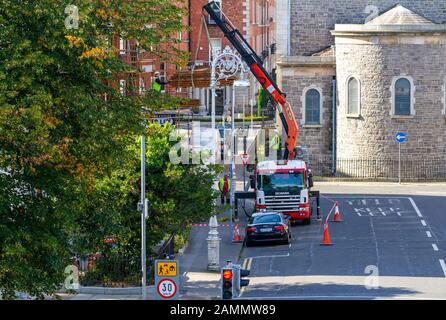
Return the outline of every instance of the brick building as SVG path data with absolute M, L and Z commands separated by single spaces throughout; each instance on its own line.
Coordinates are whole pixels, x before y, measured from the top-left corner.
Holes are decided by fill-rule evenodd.
M 135 67 L 140 71 L 121 75 L 120 74 L 119 81 L 120 88 L 122 93 L 131 94 L 141 94 L 146 90 L 151 88 L 155 72 L 160 72 L 160 76 L 162 80 L 168 80 L 174 75 L 178 68 L 173 64 L 162 60 L 157 56 L 145 51 L 141 48 L 138 48 L 136 41 L 123 38 L 116 34 L 113 39 L 113 46 L 118 49 L 119 58 L 126 63 Z M 176 47 L 185 52 L 189 51 L 189 33 L 184 31 L 174 35 L 182 41 Z M 165 86 L 166 93 L 180 96 L 187 97 L 187 91 L 186 91 L 169 86 Z M 189 24 L 189 20 L 188 16 L 184 16 L 182 22 L 185 27 Z M 128 87 L 135 88 L 134 92 L 129 92 Z M 129 85 L 128 81 L 133 81 L 132 87 Z M 183 5 L 189 5 L 186 1 Z
M 395 140 L 395 134 L 400 131 L 408 133 L 408 142 L 402 145 L 403 173 L 407 178 L 427 178 L 446 177 L 444 162 L 446 150 L 446 94 L 446 67 L 444 63 L 446 56 L 446 2 L 442 0 L 423 1 L 415 0 L 398 1 L 392 0 L 358 1 L 336 0 L 330 1 L 298 0 L 278 1 L 276 14 L 283 18 L 278 21 L 278 80 L 294 109 L 301 131 L 299 143 L 308 147 L 314 159 L 313 163 L 318 169 L 328 171 L 335 169 L 339 175 L 383 178 L 394 177 L 398 170 L 395 161 L 398 157 L 398 145 Z M 439 159 L 443 165 L 433 166 Z
M 271 73 L 275 66 L 275 0 L 218 0 L 224 13 L 247 40 L 259 56 L 264 59 L 264 64 Z M 191 66 L 195 65 L 195 69 L 202 66 L 209 66 L 212 59 L 212 49 L 222 49 L 228 46 L 232 47 L 221 31 L 209 17 L 203 17 L 202 7 L 210 1 L 206 0 L 190 0 L 190 22 L 191 30 L 189 35 L 190 41 L 190 47 Z M 223 108 L 229 104 L 232 96 L 231 87 L 217 89 L 217 114 L 223 112 Z M 257 81 L 251 78 L 251 86 L 248 92 L 240 92 L 236 98 L 236 104 L 240 106 L 243 104 L 246 106 L 251 98 L 255 101 L 255 97 L 258 87 Z M 201 100 L 202 103 L 209 111 L 210 99 L 209 89 L 203 89 L 195 88 L 193 91 L 193 97 Z M 206 27 L 202 24 L 204 20 Z

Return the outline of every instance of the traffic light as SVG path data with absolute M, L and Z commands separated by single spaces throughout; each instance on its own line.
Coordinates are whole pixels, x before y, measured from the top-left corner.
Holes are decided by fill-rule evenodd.
M 222 299 L 225 300 L 232 299 L 234 290 L 233 285 L 233 280 L 234 276 L 233 269 L 230 267 L 224 267 L 226 268 L 222 268 Z

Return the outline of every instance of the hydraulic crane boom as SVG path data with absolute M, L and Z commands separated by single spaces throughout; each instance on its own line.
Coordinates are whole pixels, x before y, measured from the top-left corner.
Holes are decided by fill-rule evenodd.
M 280 107 L 280 115 L 283 126 L 287 136 L 284 158 L 291 160 L 295 158 L 295 151 L 299 130 L 294 114 L 290 105 L 286 100 L 283 94 L 269 73 L 265 69 L 261 60 L 242 35 L 233 25 L 230 21 L 221 11 L 219 6 L 216 2 L 212 1 L 203 7 L 215 22 L 217 26 L 221 29 L 225 36 L 239 53 L 250 69 L 253 74 L 265 90 L 267 90 L 274 100 Z

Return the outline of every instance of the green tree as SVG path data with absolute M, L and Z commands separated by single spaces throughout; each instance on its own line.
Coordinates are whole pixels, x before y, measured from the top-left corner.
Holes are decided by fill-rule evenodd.
M 169 0 L 139 0 L 135 1 L 101 0 L 74 1 L 70 0 L 0 0 L 0 170 L 0 288 L 4 298 L 13 298 L 15 291 L 22 291 L 41 298 L 46 294 L 52 294 L 63 283 L 65 266 L 70 263 L 72 235 L 77 233 L 79 217 L 84 215 L 88 223 L 99 225 L 107 223 L 107 217 L 100 218 L 89 214 L 86 204 L 94 205 L 93 198 L 99 182 L 125 161 L 130 139 L 143 131 L 140 111 L 142 106 L 149 111 L 172 106 L 176 100 L 152 92 L 142 97 L 122 96 L 116 86 L 116 76 L 132 69 L 117 58 L 111 40 L 114 34 L 137 40 L 141 48 L 180 63 L 186 58 L 178 49 L 176 39 L 171 35 L 183 29 L 181 22 L 184 11 Z M 78 28 L 73 28 L 72 20 L 65 13 L 67 5 L 78 5 L 79 19 Z
M 170 138 L 173 128 L 169 123 L 163 126 L 155 123 L 150 124 L 146 132 L 147 139 L 146 148 L 146 185 L 147 197 L 151 203 L 150 207 L 151 213 L 147 223 L 147 241 L 148 251 L 150 255 L 150 248 L 169 234 L 184 234 L 190 224 L 203 221 L 210 218 L 214 211 L 214 201 L 218 195 L 212 189 L 216 175 L 223 169 L 219 165 L 177 164 L 171 163 L 169 155 L 177 140 Z M 138 257 L 140 253 L 140 213 L 136 210 L 140 195 L 140 139 L 138 136 L 129 146 L 126 160 L 108 176 L 97 182 L 95 191 L 89 195 L 89 199 L 80 203 L 88 207 L 82 208 L 83 215 L 78 217 L 78 242 L 77 247 L 89 253 L 98 251 L 102 253 L 110 253 L 110 246 L 104 243 L 104 237 L 113 236 L 116 240 L 117 246 L 112 253 L 125 257 Z M 80 190 L 79 194 L 87 194 Z

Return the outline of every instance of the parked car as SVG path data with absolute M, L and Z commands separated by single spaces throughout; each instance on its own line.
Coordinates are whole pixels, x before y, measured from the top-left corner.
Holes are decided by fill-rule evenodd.
M 250 246 L 257 243 L 277 241 L 288 244 L 291 238 L 290 223 L 289 219 L 285 217 L 282 213 L 274 212 L 261 212 L 259 213 L 254 213 L 248 222 L 246 229 L 246 246 Z

